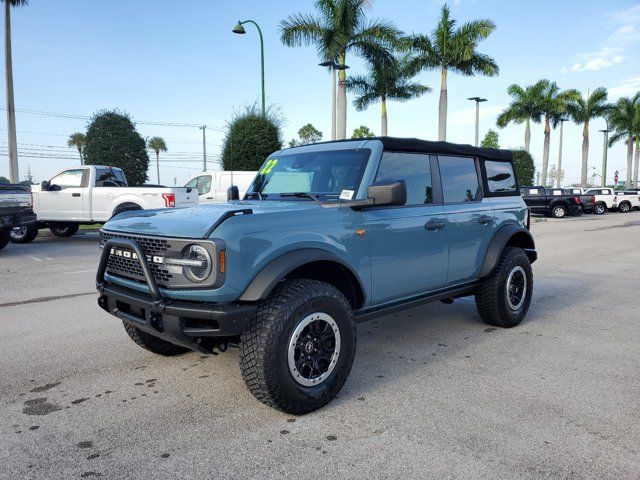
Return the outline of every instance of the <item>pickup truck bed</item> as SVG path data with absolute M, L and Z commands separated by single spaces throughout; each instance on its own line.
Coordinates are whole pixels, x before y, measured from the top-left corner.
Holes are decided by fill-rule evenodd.
M 36 223 L 36 216 L 33 212 L 32 207 L 32 198 L 29 186 L 17 185 L 0 185 L 0 249 L 4 248 L 10 240 L 10 232 L 14 228 Z

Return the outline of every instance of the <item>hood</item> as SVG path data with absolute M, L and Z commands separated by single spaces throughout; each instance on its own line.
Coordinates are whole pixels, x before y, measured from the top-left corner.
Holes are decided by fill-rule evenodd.
M 211 228 L 228 212 L 236 210 L 252 209 L 253 214 L 264 214 L 298 210 L 321 208 L 317 203 L 309 201 L 284 202 L 278 201 L 262 201 L 250 202 L 240 201 L 226 204 L 212 204 L 186 208 L 164 209 L 124 212 L 114 217 L 104 225 L 104 229 L 111 231 L 145 235 L 187 238 L 205 238 L 209 236 Z

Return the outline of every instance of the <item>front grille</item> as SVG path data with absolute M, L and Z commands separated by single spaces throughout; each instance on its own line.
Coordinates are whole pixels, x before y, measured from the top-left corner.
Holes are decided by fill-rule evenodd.
M 164 257 L 167 251 L 171 250 L 171 245 L 169 241 L 165 239 L 102 232 L 100 245 L 103 246 L 109 239 L 126 239 L 136 241 L 140 246 L 147 257 L 160 256 Z M 143 282 L 145 281 L 144 275 L 139 260 L 122 256 L 110 255 L 107 264 L 107 273 L 113 274 Z M 150 268 L 155 279 L 159 286 L 167 287 L 173 276 L 171 273 L 160 265 L 152 262 L 148 262 Z M 134 253 L 125 247 L 116 247 L 120 250 Z

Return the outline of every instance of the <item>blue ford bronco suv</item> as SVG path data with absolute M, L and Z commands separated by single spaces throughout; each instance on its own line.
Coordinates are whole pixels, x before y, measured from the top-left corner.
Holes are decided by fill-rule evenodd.
M 345 382 L 354 360 L 357 323 L 392 311 L 438 300 L 449 303 L 455 298 L 474 295 L 481 319 L 494 326 L 511 327 L 521 323 L 530 305 L 533 283 L 531 264 L 538 257 L 529 228 L 529 211 L 522 199 L 509 151 L 479 148 L 442 142 L 383 137 L 374 139 L 327 142 L 281 150 L 268 157 L 242 200 L 182 209 L 123 212 L 106 223 L 101 233 L 103 250 L 97 274 L 100 307 L 121 320 L 127 333 L 136 344 L 159 355 L 177 355 L 189 349 L 204 353 L 227 349 L 228 344 L 240 346 L 240 367 L 248 389 L 259 401 L 288 413 L 303 414 L 320 408 L 336 395 Z

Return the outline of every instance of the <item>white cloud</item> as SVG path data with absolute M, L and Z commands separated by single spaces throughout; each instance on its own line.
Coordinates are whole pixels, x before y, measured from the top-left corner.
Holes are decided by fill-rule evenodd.
M 622 83 L 616 86 L 612 87 L 608 89 L 609 96 L 609 100 L 614 100 L 620 97 L 633 95 L 640 90 L 640 76 L 625 79 Z
M 624 60 L 624 56 L 620 54 L 621 49 L 615 48 L 604 47 L 597 51 L 581 54 L 576 56 L 574 63 L 571 67 L 570 70 L 574 72 L 591 71 L 601 70 L 621 62 Z

